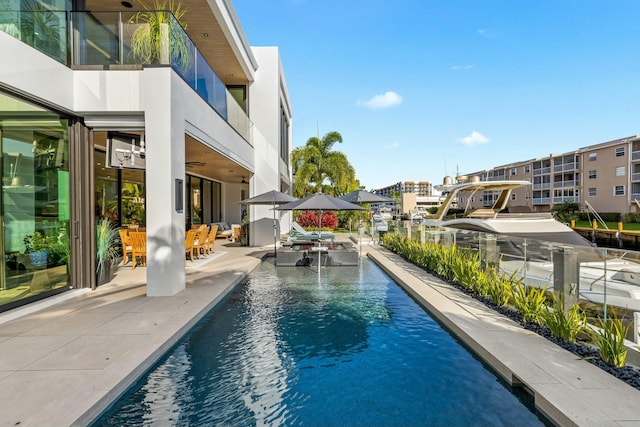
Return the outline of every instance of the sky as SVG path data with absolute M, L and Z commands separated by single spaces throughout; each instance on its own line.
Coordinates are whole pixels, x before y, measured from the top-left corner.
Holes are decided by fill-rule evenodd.
M 403 181 L 427 181 L 441 185 L 444 176 L 469 173 L 640 134 L 640 31 L 637 26 L 640 10 L 639 0 L 232 0 L 250 46 L 278 46 L 292 104 L 293 148 L 303 146 L 309 138 L 337 130 L 344 139 L 332 149 L 345 152 L 361 183 L 368 191 Z

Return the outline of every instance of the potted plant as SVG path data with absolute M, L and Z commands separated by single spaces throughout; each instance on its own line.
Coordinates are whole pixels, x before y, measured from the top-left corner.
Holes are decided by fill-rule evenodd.
M 187 24 L 181 21 L 186 11 L 178 1 L 177 5 L 174 0 L 154 0 L 152 6 L 148 6 L 144 1 L 139 0 L 139 4 L 145 9 L 138 12 L 131 18 L 130 23 L 138 25 L 131 37 L 131 54 L 138 60 L 145 64 L 171 64 L 177 66 L 182 73 L 190 69 L 192 61 L 192 49 L 190 41 L 185 31 Z
M 114 265 L 118 255 L 118 243 L 119 235 L 117 230 L 108 219 L 104 218 L 98 221 L 96 228 L 96 265 L 97 283 L 102 284 L 111 280 L 112 276 L 112 265 Z
M 38 267 L 47 266 L 49 255 L 52 247 L 56 240 L 51 236 L 47 236 L 43 231 L 36 231 L 31 235 L 27 235 L 23 241 L 25 245 L 25 253 L 29 255 L 30 261 L 33 266 Z

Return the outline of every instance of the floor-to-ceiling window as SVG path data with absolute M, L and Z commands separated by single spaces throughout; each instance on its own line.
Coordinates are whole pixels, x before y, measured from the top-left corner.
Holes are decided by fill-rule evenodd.
M 70 283 L 68 265 L 70 256 L 69 231 L 70 198 L 69 189 L 69 133 L 68 120 L 43 108 L 7 95 L 0 94 L 0 147 L 2 151 L 2 161 L 0 167 L 2 175 L 3 195 L 0 209 L 3 219 L 0 230 L 0 241 L 4 255 L 4 262 L 0 264 L 0 311 L 31 300 L 66 289 Z
M 188 174 L 186 183 L 189 196 L 187 210 L 188 214 L 186 220 L 187 224 L 187 228 L 191 228 L 195 224 L 207 224 L 221 221 L 221 184 L 217 182 L 194 176 Z

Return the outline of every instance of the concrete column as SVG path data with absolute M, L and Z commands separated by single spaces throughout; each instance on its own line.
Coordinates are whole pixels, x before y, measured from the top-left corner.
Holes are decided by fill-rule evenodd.
M 170 68 L 145 68 L 143 79 L 146 144 L 146 216 L 147 238 L 147 296 L 172 296 L 185 288 L 185 256 L 184 249 L 186 200 L 182 201 L 183 211 L 177 210 L 176 197 L 177 193 L 181 193 L 184 199 L 188 196 L 184 187 L 185 171 L 185 125 L 180 97 L 173 95 L 177 85 L 183 84 L 181 80 L 174 76 Z M 182 191 L 176 192 L 176 180 L 181 180 Z
M 554 249 L 553 254 L 553 279 L 554 291 L 560 293 L 563 297 L 565 311 L 568 311 L 572 307 L 578 303 L 579 287 L 579 266 L 577 253 L 573 248 L 567 247 Z

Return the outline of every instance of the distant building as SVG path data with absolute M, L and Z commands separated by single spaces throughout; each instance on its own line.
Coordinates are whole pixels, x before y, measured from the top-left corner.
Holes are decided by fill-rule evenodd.
M 373 192 L 380 195 L 397 199 L 398 203 L 394 204 L 392 210 L 395 215 L 423 212 L 434 206 L 439 206 L 440 202 L 440 197 L 433 194 L 433 187 L 431 182 L 425 181 L 414 182 L 412 181 L 407 181 L 403 182 L 398 182 L 392 185 L 375 190 Z
M 588 205 L 598 212 L 618 212 L 623 215 L 628 212 L 640 212 L 640 136 L 631 136 L 597 144 L 558 154 L 551 154 L 545 157 L 519 161 L 487 170 L 473 172 L 456 178 L 460 181 L 474 178 L 482 181 L 503 180 L 525 180 L 532 183 L 531 187 L 513 190 L 509 206 L 526 206 L 535 211 L 546 211 L 552 209 L 554 205 L 570 202 L 578 203 L 583 211 L 589 210 Z M 473 209 L 491 206 L 495 200 L 496 195 L 488 191 L 481 194 L 469 195 L 467 200 L 458 200 L 461 207 L 466 206 Z

